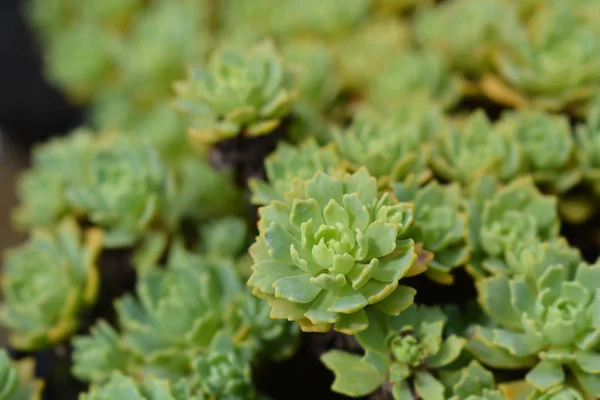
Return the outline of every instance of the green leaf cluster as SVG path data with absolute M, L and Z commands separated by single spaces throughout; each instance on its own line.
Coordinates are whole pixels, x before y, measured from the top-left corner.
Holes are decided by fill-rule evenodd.
M 337 153 L 332 146 L 319 146 L 314 139 L 310 139 L 296 146 L 285 143 L 281 143 L 273 153 L 265 159 L 266 181 L 255 179 L 250 180 L 249 185 L 252 192 L 252 203 L 260 205 L 268 205 L 272 200 L 284 201 L 288 198 L 294 198 L 296 189 L 302 182 L 311 179 L 318 171 L 333 174 L 340 166 L 341 162 Z
M 460 182 L 464 185 L 470 184 L 479 177 L 486 174 L 497 176 L 502 182 L 513 180 L 520 172 L 520 149 L 515 142 L 494 133 L 494 126 L 483 111 L 478 110 L 469 116 L 466 120 L 459 124 L 453 123 L 444 124 L 435 137 L 432 151 L 431 164 L 436 174 L 445 179 Z M 477 157 L 472 156 L 477 153 Z
M 271 317 L 297 321 L 304 331 L 326 332 L 333 325 L 336 330 L 350 334 L 360 332 L 369 326 L 369 318 L 365 309 L 373 307 L 393 315 L 410 305 L 414 295 L 414 290 L 397 282 L 410 273 L 417 256 L 413 240 L 409 238 L 401 239 L 401 235 L 409 228 L 413 220 L 413 204 L 399 203 L 390 192 L 378 197 L 377 182 L 364 168 L 355 173 L 337 177 L 318 172 L 314 177 L 304 182 L 298 196 L 292 201 L 274 201 L 260 209 L 259 235 L 250 250 L 254 262 L 252 274 L 248 282 L 253 288 L 255 294 L 267 300 L 272 308 Z
M 505 40 L 508 45 L 505 51 L 501 51 L 498 56 L 496 66 L 501 77 L 510 87 L 518 91 L 527 102 L 549 110 L 562 110 L 566 106 L 575 106 L 590 99 L 598 88 L 600 76 L 598 70 L 600 59 L 596 37 L 598 33 L 597 26 L 578 15 L 573 6 L 566 3 L 554 1 L 548 8 L 540 6 L 532 13 L 526 25 L 512 31 Z
M 411 176 L 402 182 L 397 182 L 393 184 L 394 191 L 400 202 L 413 202 L 415 206 L 415 214 L 414 223 L 406 234 L 425 250 L 431 254 L 431 258 L 428 262 L 426 276 L 441 283 L 451 284 L 454 278 L 449 272 L 454 268 L 462 266 L 469 260 L 471 252 L 468 241 L 468 232 L 469 228 L 468 215 L 465 210 L 463 197 L 458 184 L 442 185 L 436 181 L 432 181 L 420 188 L 415 177 Z
M 367 331 L 357 333 L 356 338 L 366 351 L 363 357 L 337 350 L 333 350 L 322 356 L 323 362 L 337 375 L 332 387 L 336 391 L 355 397 L 368 394 L 387 382 L 391 385 L 390 391 L 394 399 L 399 400 L 410 398 L 414 393 L 425 400 L 444 399 L 445 387 L 431 372 L 449 365 L 459 357 L 467 340 L 454 335 L 445 336 L 444 332 L 445 316 L 439 308 L 418 307 L 414 305 L 395 317 L 378 316 Z
M 93 223 L 105 229 L 105 245 L 111 247 L 120 247 L 133 244 L 149 226 L 157 220 L 162 207 L 166 205 L 174 188 L 169 172 L 155 149 L 148 144 L 119 137 L 115 138 L 107 137 L 105 141 L 100 141 L 94 146 L 82 152 L 79 159 L 71 159 L 72 164 L 78 162 L 80 170 L 66 190 L 66 196 L 72 211 L 76 214 L 83 215 Z
M 102 0 L 83 5 L 73 0 L 32 0 L 26 9 L 41 46 L 47 78 L 77 104 L 89 106 L 89 126 L 38 146 L 32 154 L 32 165 L 19 182 L 15 226 L 30 236 L 25 244 L 7 252 L 3 264 L 0 321 L 9 328 L 10 345 L 27 351 L 47 350 L 75 335 L 72 376 L 92 384 L 82 399 L 259 399 L 251 374 L 324 340 L 328 346 L 322 360 L 336 375 L 332 389 L 345 395 L 430 400 L 547 400 L 600 398 L 600 336 L 596 223 L 600 176 L 600 2 L 593 0 L 285 0 Z M 105 269 L 115 253 L 135 268 L 136 284 L 114 301 L 116 316 L 94 314 L 95 325 L 81 323 L 96 301 L 114 302 Z M 38 387 L 0 355 L 0 395 L 18 393 L 21 382 L 34 396 Z M 307 346 L 299 346 L 300 331 L 304 331 Z
M 190 133 L 202 143 L 210 144 L 239 135 L 248 136 L 256 136 L 268 134 L 278 127 L 291 110 L 297 96 L 296 89 L 292 86 L 293 82 L 292 76 L 276 53 L 273 44 L 267 41 L 259 44 L 246 52 L 239 52 L 229 48 L 221 48 L 213 54 L 206 69 L 195 68 L 190 71 L 187 80 L 178 82 L 175 87 L 177 94 L 177 106 L 190 117 Z
M 599 396 L 597 381 L 598 377 L 594 363 L 598 356 L 597 326 L 598 304 L 596 277 L 600 270 L 598 265 L 590 265 L 583 262 L 574 268 L 570 264 L 550 263 L 543 266 L 528 266 L 536 270 L 529 270 L 522 276 L 509 277 L 504 275 L 493 276 L 480 280 L 477 284 L 480 301 L 484 310 L 497 325 L 492 327 L 478 326 L 468 344 L 469 349 L 485 364 L 498 368 L 529 368 L 525 379 L 534 388 L 543 393 L 549 391 L 574 379 L 579 391 L 585 395 L 595 397 Z M 504 293 L 508 295 L 499 296 L 495 293 Z
M 143 377 L 156 376 L 174 381 L 187 378 L 194 371 L 205 376 L 200 380 L 209 392 L 228 385 L 228 380 L 219 364 L 227 365 L 240 358 L 240 363 L 250 363 L 256 357 L 285 358 L 295 349 L 298 332 L 297 328 L 287 323 L 268 319 L 268 307 L 244 291 L 232 259 L 223 255 L 204 256 L 187 250 L 180 244 L 172 248 L 166 268 L 145 271 L 139 278 L 136 288 L 136 296 L 127 294 L 118 300 L 115 305 L 119 322 L 117 330 L 101 319 L 93 328 L 90 335 L 79 336 L 74 339 L 74 375 L 83 380 L 102 383 L 109 379 L 114 370 L 130 376 Z M 238 354 L 232 359 L 231 351 Z
M 95 302 L 99 287 L 99 279 L 96 261 L 103 244 L 102 233 L 96 229 L 81 231 L 74 220 L 66 219 L 54 230 L 35 230 L 27 242 L 7 253 L 3 263 L 2 280 L 3 303 L 0 307 L 0 323 L 10 330 L 9 341 L 13 347 L 23 350 L 31 350 L 58 343 L 67 338 L 76 331 L 79 325 L 79 313 Z
M 42 383 L 34 378 L 34 364 L 33 360 L 29 359 L 18 361 L 14 361 L 10 359 L 6 351 L 0 350 L 0 400 L 39 400 L 43 386 Z
M 459 400 L 463 399 L 470 400 L 502 400 L 506 398 L 497 390 L 493 374 L 476 361 L 472 361 L 465 367 L 457 371 L 446 372 L 442 376 L 443 381 L 446 388 L 450 389 L 451 395 L 450 400 Z
M 515 11 L 508 7 L 503 0 L 459 0 L 429 9 L 417 16 L 415 29 L 417 38 L 424 47 L 433 49 L 437 51 L 456 68 L 467 73 L 481 73 L 490 68 L 493 63 L 496 49 L 506 32 L 517 24 L 517 17 Z
M 458 76 L 452 74 L 445 59 L 434 52 L 416 51 L 404 51 L 396 60 L 388 61 L 377 76 L 373 77 L 367 90 L 367 96 L 371 103 L 383 109 L 388 108 L 398 107 L 398 100 L 411 96 L 424 96 L 433 103 L 437 103 L 444 108 L 450 108 L 455 105 L 460 98 L 461 92 L 461 82 Z
M 576 142 L 578 158 L 581 165 L 581 172 L 585 183 L 591 186 L 595 193 L 599 193 L 600 189 L 599 181 L 600 175 L 598 168 L 600 167 L 600 98 L 591 107 L 585 123 L 578 126 L 576 132 Z
M 70 211 L 70 206 L 66 192 L 71 182 L 75 180 L 78 172 L 74 165 L 77 159 L 94 141 L 95 136 L 93 132 L 84 128 L 73 130 L 68 137 L 53 139 L 41 146 L 35 148 L 32 153 L 32 168 L 26 171 L 18 182 L 17 193 L 20 203 L 14 214 L 15 225 L 21 230 L 30 229 L 34 227 L 51 228 Z
M 476 275 L 480 274 L 488 258 L 496 258 L 510 251 L 516 250 L 522 243 L 558 239 L 560 222 L 557 214 L 556 197 L 542 195 L 533 183 L 531 178 L 520 178 L 504 186 L 499 186 L 495 180 L 488 176 L 482 178 L 473 186 L 471 196 L 468 203 L 468 209 L 470 222 L 469 235 L 472 257 L 469 270 Z
M 37 31 L 39 39 L 44 45 L 47 76 L 58 85 L 67 89 L 69 96 L 79 102 L 93 101 L 97 96 L 109 93 L 130 93 L 131 89 L 135 90 L 135 96 L 129 95 L 133 102 L 152 101 L 168 96 L 171 82 L 182 75 L 185 67 L 183 62 L 201 59 L 210 45 L 210 34 L 207 28 L 212 13 L 209 1 L 193 1 L 183 0 L 175 1 L 161 0 L 146 2 L 139 0 L 111 0 L 95 3 L 88 7 L 82 7 L 76 2 L 68 0 L 46 1 L 35 0 L 27 5 L 27 14 L 32 25 Z
M 500 135 L 506 135 L 509 141 L 519 143 L 523 160 L 523 169 L 527 174 L 531 175 L 538 185 L 549 187 L 555 192 L 562 193 L 567 191 L 579 183 L 582 174 L 576 159 L 575 144 L 569 122 L 564 116 L 555 116 L 541 112 L 513 112 L 502 117 L 495 127 Z
M 426 139 L 422 130 L 414 124 L 404 123 L 398 118 L 385 118 L 369 112 L 365 112 L 356 116 L 350 126 L 344 131 L 339 130 L 333 133 L 334 140 L 339 154 L 349 170 L 355 171 L 365 166 L 370 174 L 379 179 L 380 183 L 384 185 L 392 180 L 402 180 L 410 174 L 416 174 L 420 183 L 429 180 L 430 172 L 427 166 L 428 155 L 429 149 L 426 144 Z

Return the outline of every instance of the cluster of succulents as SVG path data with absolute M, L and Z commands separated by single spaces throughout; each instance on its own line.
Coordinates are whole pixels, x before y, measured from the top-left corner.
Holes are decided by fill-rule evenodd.
M 20 204 L 14 212 L 14 227 L 30 236 L 24 244 L 7 252 L 2 267 L 0 317 L 13 349 L 41 360 L 43 351 L 66 356 L 71 378 L 87 384 L 79 399 L 234 400 L 352 397 L 404 400 L 590 400 L 600 397 L 600 236 L 597 232 L 600 168 L 600 2 L 581 0 L 326 0 L 125 0 L 96 1 L 84 6 L 68 0 L 34 0 L 27 9 L 31 24 L 39 35 L 49 78 L 75 101 L 90 105 L 89 124 L 37 147 L 17 189 Z M 43 386 L 56 393 L 57 372 L 33 375 L 31 358 L 15 361 L 0 353 L 0 399 L 37 399 Z M 333 372 L 325 380 L 315 361 Z
M 3 349 L 0 353 L 0 386 L 2 389 L 0 392 L 0 398 L 3 400 L 15 400 L 40 399 L 43 383 L 34 377 L 34 363 L 32 359 L 25 359 L 18 362 L 12 361 Z

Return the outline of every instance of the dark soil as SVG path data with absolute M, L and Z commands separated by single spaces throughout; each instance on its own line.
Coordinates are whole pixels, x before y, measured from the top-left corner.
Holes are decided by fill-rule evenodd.
M 479 109 L 483 110 L 491 121 L 497 121 L 505 111 L 511 110 L 512 109 L 494 102 L 487 98 L 479 96 L 466 97 L 459 102 L 452 111 L 455 112 L 459 112 L 463 113 L 468 112 L 472 112 Z
M 49 349 L 45 349 L 33 352 L 25 352 L 9 349 L 10 356 L 14 359 L 32 358 L 36 360 L 35 372 L 35 376 L 45 381 L 42 400 L 77 400 L 80 393 L 86 391 L 88 386 L 72 377 L 71 372 L 72 363 L 71 360 L 72 349 L 68 341 Z
M 336 348 L 360 354 L 362 350 L 354 338 L 334 331 L 326 333 L 310 333 L 302 335 L 302 343 L 295 356 L 288 360 L 263 366 L 260 370 L 255 371 L 255 384 L 259 391 L 275 400 L 304 400 L 308 399 L 321 400 L 332 400 L 351 399 L 346 396 L 332 392 L 330 388 L 335 376 L 321 362 L 319 358 L 325 351 Z M 361 399 L 368 399 L 368 396 Z
M 562 220 L 561 232 L 560 234 L 566 238 L 569 244 L 579 249 L 583 257 L 587 262 L 592 263 L 596 262 L 600 256 L 600 214 L 597 213 L 581 224 L 572 224 Z
M 337 332 L 332 329 L 326 333 L 315 333 L 309 334 L 310 338 L 310 346 L 309 351 L 317 357 L 319 357 L 326 352 L 333 349 L 337 349 L 360 355 L 364 355 L 364 350 L 355 338 L 356 337 Z
M 443 285 L 435 283 L 422 274 L 409 278 L 403 278 L 401 282 L 416 289 L 415 303 L 426 305 L 456 305 L 462 308 L 466 307 L 469 301 L 477 297 L 477 294 L 472 277 L 470 277 L 464 268 L 457 268 L 452 273 L 455 280 L 453 285 Z
M 90 327 L 99 319 L 104 319 L 114 326 L 116 323 L 116 315 L 114 307 L 114 300 L 120 297 L 124 294 L 134 290 L 136 281 L 136 272 L 132 263 L 132 254 L 134 252 L 130 249 L 114 249 L 103 251 L 98 264 L 100 277 L 100 288 L 96 304 L 90 309 L 80 314 L 80 334 L 88 332 Z
M 293 117 L 291 115 L 282 119 L 280 125 L 272 132 L 268 134 L 254 137 L 250 137 L 242 130 L 236 137 L 218 142 L 213 148 L 211 152 L 210 159 L 211 164 L 218 170 L 232 170 L 234 174 L 235 183 L 242 188 L 247 188 L 247 182 L 249 178 L 265 179 L 264 161 L 265 157 L 275 150 L 279 141 L 287 138 Z

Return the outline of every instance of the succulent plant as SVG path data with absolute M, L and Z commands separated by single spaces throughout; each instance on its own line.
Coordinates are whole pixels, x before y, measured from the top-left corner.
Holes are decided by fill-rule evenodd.
M 199 391 L 209 399 L 237 400 L 244 399 L 252 400 L 260 398 L 256 392 L 252 384 L 251 367 L 249 361 L 235 351 L 232 341 L 225 335 L 218 335 L 213 342 L 208 352 L 195 358 L 192 363 L 194 372 L 193 380 Z
M 443 4 L 438 7 L 432 8 L 417 15 L 415 31 L 418 41 L 426 48 L 434 49 L 444 56 L 451 65 L 467 73 L 478 74 L 489 69 L 493 62 L 496 50 L 503 35 L 508 29 L 512 29 L 517 23 L 517 16 L 514 10 L 501 0 L 459 0 Z
M 525 163 L 525 170 L 532 175 L 537 184 L 552 188 L 555 192 L 562 193 L 567 191 L 576 185 L 581 180 L 581 173 L 575 157 L 575 146 L 568 119 L 563 116 L 554 116 L 543 112 L 529 111 L 506 113 L 496 126 L 498 132 L 520 145 Z
M 27 230 L 35 227 L 46 228 L 52 228 L 65 216 L 69 213 L 70 208 L 65 192 L 67 188 L 76 178 L 78 170 L 77 157 L 88 149 L 94 141 L 94 135 L 92 131 L 84 128 L 73 130 L 68 137 L 53 139 L 35 148 L 32 155 L 32 168 L 26 171 L 18 184 L 18 196 L 20 204 L 14 214 L 15 225 L 20 230 Z
M 490 318 L 496 322 L 498 328 L 477 326 L 468 345 L 469 350 L 485 364 L 501 369 L 530 368 L 525 380 L 537 390 L 544 393 L 565 382 L 568 377 L 574 377 L 586 395 L 596 397 L 600 396 L 599 385 L 596 363 L 598 359 L 598 306 L 600 302 L 597 289 L 600 278 L 600 264 L 590 265 L 581 263 L 575 271 L 562 264 L 552 264 L 543 269 L 531 272 L 529 279 L 508 277 L 501 275 L 483 279 L 477 283 L 480 303 Z
M 297 390 L 287 367 L 311 368 L 295 351 L 313 351 L 335 375 L 332 390 L 353 397 L 438 400 L 600 400 L 600 261 L 588 262 L 596 256 L 595 201 L 600 189 L 600 0 L 102 0 L 83 5 L 78 0 L 31 0 L 26 12 L 43 50 L 46 77 L 74 103 L 88 106 L 90 128 L 81 128 L 37 148 L 18 188 L 19 205 L 14 215 L 15 228 L 31 236 L 26 244 L 8 252 L 2 268 L 0 322 L 7 327 L 10 345 L 18 351 L 50 354 L 62 363 L 37 367 L 47 378 L 47 394 L 63 393 L 63 360 L 72 359 L 70 377 L 91 385 L 80 400 L 265 400 L 258 388 L 273 393 L 288 386 L 292 397 L 328 398 L 317 374 Z M 39 399 L 41 385 L 33 379 L 32 362 L 13 362 L 0 351 L 0 400 Z M 96 262 L 102 250 L 102 266 L 135 268 L 135 289 L 119 294 L 112 310 L 95 299 L 116 297 L 110 276 L 100 281 Z M 282 368 L 284 379 L 274 387 L 273 368 Z
M 137 298 L 127 294 L 117 302 L 116 306 L 122 333 L 122 344 L 141 360 L 140 373 L 170 378 L 185 376 L 189 371 L 190 361 L 197 355 L 207 350 L 215 334 L 222 326 L 222 319 L 236 295 L 241 291 L 241 285 L 232 262 L 225 259 L 207 259 L 184 250 L 180 243 L 172 249 L 167 270 L 158 269 L 149 271 L 139 278 L 136 288 Z
M 198 397 L 193 395 L 188 382 L 184 381 L 173 384 L 167 380 L 152 377 L 146 378 L 140 383 L 135 380 L 120 373 L 115 372 L 107 383 L 99 386 L 93 386 L 88 393 L 81 394 L 81 400 L 110 400 L 117 399 L 140 400 L 202 400 L 204 397 Z
M 521 156 L 518 146 L 500 135 L 496 134 L 490 121 L 483 111 L 479 110 L 468 117 L 461 127 L 449 122 L 444 125 L 436 137 L 432 151 L 431 165 L 435 172 L 442 178 L 460 182 L 464 185 L 470 184 L 479 176 L 486 174 L 494 175 L 504 182 L 511 180 L 521 171 Z M 472 156 L 477 153 L 477 157 Z
M 445 389 L 441 382 L 430 372 L 449 365 L 459 357 L 467 340 L 454 335 L 444 337 L 444 326 L 446 318 L 442 311 L 438 308 L 418 307 L 413 305 L 395 317 L 380 317 L 370 325 L 368 329 L 357 334 L 356 338 L 366 351 L 363 357 L 338 350 L 332 350 L 321 357 L 325 365 L 335 373 L 336 377 L 332 387 L 334 391 L 355 397 L 367 395 L 389 381 L 390 391 L 394 399 L 399 400 L 412 398 L 414 393 L 424 400 L 443 400 Z
M 442 379 L 444 384 L 451 394 L 450 400 L 504 400 L 505 398 L 500 392 L 496 390 L 496 385 L 494 376 L 491 372 L 487 370 L 476 361 L 471 361 L 467 366 L 459 370 L 455 371 L 443 372 Z
M 217 335 L 210 347 L 207 354 L 197 356 L 190 363 L 192 372 L 186 376 L 178 379 L 168 380 L 149 375 L 135 380 L 119 372 L 113 372 L 108 380 L 101 384 L 93 385 L 89 393 L 81 396 L 82 400 L 126 399 L 141 400 L 205 400 L 212 399 L 235 400 L 246 399 L 251 400 L 260 398 L 252 385 L 250 364 L 248 360 L 238 355 L 233 347 L 230 339 L 224 335 Z
M 67 219 L 54 230 L 34 230 L 28 242 L 8 252 L 4 260 L 2 282 L 3 300 L 0 310 L 0 322 L 11 330 L 9 341 L 13 347 L 23 350 L 33 350 L 57 343 L 68 337 L 78 328 L 78 313 L 95 302 L 99 284 L 96 261 L 102 246 L 102 233 L 94 228 L 82 233 L 74 220 Z
M 227 325 L 236 346 L 248 349 L 249 353 L 256 354 L 259 358 L 280 361 L 293 355 L 299 344 L 299 335 L 300 331 L 297 324 L 270 318 L 270 307 L 262 300 L 245 291 L 239 295 L 232 304 L 227 315 Z
M 412 94 L 412 96 L 399 103 L 397 108 L 384 110 L 369 104 L 364 104 L 358 109 L 357 114 L 364 113 L 368 115 L 371 113 L 376 116 L 380 116 L 408 129 L 415 130 L 420 141 L 427 142 L 432 142 L 438 133 L 445 125 L 449 120 L 443 113 L 441 107 L 437 104 L 433 103 L 425 96 L 422 94 Z
M 367 92 L 368 101 L 382 108 L 398 108 L 399 100 L 403 100 L 422 93 L 433 102 L 437 103 L 444 108 L 449 108 L 455 105 L 461 96 L 461 81 L 450 71 L 445 59 L 435 53 L 423 51 L 406 51 L 388 61 L 382 71 L 371 79 Z
M 183 0 L 177 1 L 159 0 L 151 2 L 137 20 L 128 37 L 119 47 L 117 55 L 122 82 L 122 90 L 127 91 L 129 100 L 141 105 L 154 103 L 158 99 L 162 100 L 170 97 L 172 80 L 184 78 L 185 74 L 185 66 L 190 63 L 202 62 L 212 43 L 208 29 L 210 5 L 204 0 L 197 1 Z
M 105 247 L 120 247 L 132 245 L 150 225 L 158 219 L 161 209 L 167 202 L 172 193 L 173 185 L 169 172 L 154 148 L 142 141 L 131 140 L 121 137 L 107 137 L 105 142 L 101 142 L 82 155 L 81 166 L 77 179 L 67 188 L 66 193 L 70 206 L 77 214 L 86 216 L 91 222 L 105 229 Z
M 572 271 L 578 266 L 582 259 L 581 255 L 579 250 L 570 246 L 564 238 L 560 238 L 547 241 L 531 240 L 526 240 L 518 242 L 515 246 L 508 249 L 499 257 L 485 259 L 481 264 L 486 274 L 497 275 L 505 275 L 511 277 L 526 277 L 532 273 L 539 274 L 544 269 L 551 265 L 560 264 Z
M 104 320 L 99 320 L 95 325 L 91 327 L 88 335 L 77 336 L 73 338 L 72 342 L 73 346 L 73 361 L 72 374 L 80 380 L 95 383 L 104 383 L 111 379 L 114 372 L 128 373 L 135 370 L 137 360 L 135 358 L 122 342 L 120 335 L 113 327 Z
M 588 101 L 597 91 L 600 84 L 600 53 L 598 43 L 595 39 L 597 35 L 597 31 L 593 24 L 587 24 L 578 17 L 571 6 L 563 2 L 553 2 L 548 6 L 539 8 L 530 18 L 527 29 L 515 29 L 510 31 L 510 36 L 505 39 L 506 44 L 499 53 L 496 64 L 501 78 L 510 88 L 518 93 L 520 100 L 516 105 L 530 104 L 535 107 L 558 111 L 570 107 L 577 107 L 582 102 Z
M 210 353 L 206 356 L 200 356 L 194 362 L 194 367 L 202 384 L 202 388 L 211 398 L 226 399 L 249 399 L 258 398 L 258 395 L 252 393 L 254 389 L 251 381 L 250 366 L 242 361 L 232 352 L 227 353 Z
M 181 377 L 172 377 L 171 381 L 166 380 L 162 381 L 149 374 L 140 375 L 135 368 L 140 368 L 140 364 L 127 363 L 120 351 L 128 351 L 127 347 L 119 343 L 117 334 L 107 325 L 101 323 L 95 333 L 105 336 L 107 346 L 97 347 L 86 338 L 80 338 L 76 351 L 76 358 L 75 373 L 84 373 L 79 376 L 87 380 L 91 379 L 95 384 L 95 389 L 90 392 L 96 395 L 110 393 L 115 396 L 127 387 L 127 391 L 139 390 L 141 396 L 176 396 L 164 398 L 169 400 L 190 399 L 253 399 L 259 398 L 251 384 L 250 353 L 238 351 L 231 337 L 222 332 L 216 333 L 204 352 L 190 359 L 188 368 L 191 372 Z M 125 373 L 140 378 L 136 381 L 124 379 Z M 102 364 L 91 357 L 100 356 L 106 363 Z M 86 356 L 87 362 L 82 359 L 81 355 Z M 122 397 L 107 397 L 112 399 Z
M 216 170 L 200 157 L 189 154 L 178 159 L 168 169 L 172 172 L 176 195 L 169 196 L 168 202 L 161 211 L 159 222 L 164 225 L 154 229 L 145 230 L 136 246 L 133 261 L 138 272 L 155 267 L 167 249 L 171 237 L 178 236 L 177 227 L 184 223 L 196 223 L 201 224 L 216 219 L 208 225 L 216 231 L 211 233 L 205 232 L 210 228 L 200 228 L 202 239 L 202 252 L 209 256 L 221 255 L 227 257 L 237 255 L 242 251 L 240 247 L 246 243 L 246 230 L 245 223 L 236 217 L 240 212 L 242 196 L 239 189 L 233 185 L 231 174 Z M 229 230 L 233 235 L 225 239 L 222 235 L 227 235 Z M 202 207 L 197 206 L 202 203 Z
M 395 19 L 371 18 L 362 23 L 346 35 L 340 35 L 332 44 L 331 48 L 335 53 L 341 79 L 344 87 L 356 91 L 362 92 L 368 87 L 370 82 L 390 64 L 389 58 L 391 54 L 402 54 L 410 47 L 410 31 L 407 25 Z
M 254 43 L 266 37 L 279 37 L 275 33 L 278 21 L 277 14 L 281 14 L 281 11 L 286 3 L 273 3 L 266 0 L 227 0 L 219 3 L 219 11 L 216 16 L 217 28 L 217 33 L 222 37 L 224 42 L 245 45 Z
M 185 63 L 205 53 L 211 41 L 207 31 L 209 14 L 212 10 L 207 2 L 157 0 L 149 2 L 139 0 L 109 1 L 96 3 L 84 8 L 69 0 L 35 1 L 28 5 L 28 16 L 40 40 L 47 46 L 43 49 L 46 62 L 47 75 L 77 101 L 84 102 L 93 101 L 107 90 L 126 88 L 131 103 L 146 102 L 168 97 L 171 81 L 183 74 Z
M 300 38 L 320 37 L 328 39 L 334 39 L 350 32 L 360 24 L 368 15 L 370 0 L 334 0 L 324 3 L 314 0 L 292 0 L 284 2 L 273 3 L 267 0 L 226 0 L 221 7 L 221 29 L 228 42 L 245 43 L 252 43 L 264 37 L 272 37 L 278 41 L 287 42 Z
M 396 315 L 411 304 L 415 293 L 414 289 L 397 283 L 403 277 L 423 270 L 413 267 L 417 256 L 412 239 L 399 239 L 413 221 L 413 204 L 399 202 L 389 193 L 378 196 L 376 180 L 364 168 L 354 173 L 339 177 L 330 176 L 320 172 L 303 184 L 298 197 L 286 202 L 273 201 L 260 209 L 259 235 L 250 250 L 254 263 L 248 284 L 253 287 L 254 294 L 267 300 L 272 308 L 271 317 L 297 321 L 304 331 L 327 332 L 333 324 L 335 330 L 350 334 L 360 332 L 368 327 L 369 319 L 365 310 L 370 305 L 389 314 Z
M 315 0 L 292 0 L 287 3 L 284 17 L 277 23 L 289 32 L 307 33 L 316 32 L 326 36 L 334 36 L 357 26 L 367 15 L 370 4 L 370 0 L 352 0 L 348 1 L 340 0 L 336 0 L 325 3 Z
M 466 263 L 470 256 L 470 251 L 467 241 L 468 227 L 469 227 L 467 215 L 464 208 L 461 190 L 459 184 L 442 185 L 433 180 L 423 187 L 419 187 L 417 180 L 412 176 L 401 182 L 394 183 L 393 188 L 397 198 L 402 202 L 413 202 L 415 206 L 415 216 L 413 224 L 406 234 L 410 237 L 425 250 L 431 253 L 432 258 L 428 263 L 428 270 L 424 273 L 430 278 L 439 282 L 448 284 L 454 282 L 450 270 Z
M 202 253 L 208 257 L 219 257 L 234 258 L 240 255 L 243 251 L 247 249 L 247 237 L 248 229 L 245 221 L 238 217 L 230 216 L 212 221 L 201 227 L 200 238 L 201 236 Z
M 577 155 L 580 162 L 584 181 L 592 187 L 595 193 L 600 193 L 600 97 L 593 104 L 589 111 L 586 119 L 586 123 L 578 126 L 576 132 Z
M 284 44 L 281 51 L 286 64 L 293 71 L 297 79 L 297 87 L 299 95 L 299 102 L 306 103 L 317 110 L 323 112 L 331 105 L 338 95 L 341 89 L 341 83 L 337 76 L 335 58 L 330 49 L 324 44 L 315 40 L 295 40 Z
M 176 195 L 171 197 L 167 209 L 168 219 L 172 221 L 179 221 L 186 218 L 190 218 L 200 221 L 232 215 L 240 215 L 242 207 L 242 194 L 239 188 L 234 185 L 232 174 L 228 171 L 217 171 L 204 159 L 195 155 L 189 155 L 178 159 L 176 163 L 172 168 L 176 189 Z M 197 206 L 202 203 L 202 207 Z
M 265 205 L 274 200 L 285 201 L 286 197 L 293 196 L 294 189 L 302 182 L 311 178 L 319 171 L 329 174 L 333 173 L 339 168 L 341 162 L 337 153 L 332 145 L 320 147 L 314 139 L 309 139 L 298 145 L 293 146 L 284 142 L 280 143 L 275 152 L 268 156 L 265 161 L 265 166 L 267 181 L 263 181 L 256 179 L 250 179 L 249 185 L 252 192 L 252 203 L 260 205 Z
M 190 153 L 189 139 L 186 133 L 186 122 L 172 106 L 165 100 L 157 100 L 152 104 L 141 106 L 130 100 L 126 92 L 116 90 L 112 92 L 108 90 L 97 96 L 93 104 L 91 119 L 96 126 L 101 126 L 110 131 L 116 131 L 125 136 L 141 138 L 157 149 L 163 159 L 170 162 Z
M 45 56 L 46 69 L 49 79 L 60 87 L 66 87 L 72 100 L 78 103 L 85 103 L 108 81 L 110 80 L 116 66 L 115 57 L 119 43 L 119 38 L 112 35 L 107 35 L 101 26 L 82 20 L 67 26 L 60 31 L 56 35 L 48 44 Z
M 504 187 L 498 187 L 494 179 L 483 177 L 474 185 L 469 207 L 470 221 L 470 233 L 469 238 L 473 252 L 483 252 L 486 257 L 498 257 L 507 251 L 515 249 L 519 243 L 535 240 L 543 241 L 558 238 L 559 224 L 555 197 L 542 195 L 535 186 L 530 176 L 519 178 Z
M 399 123 L 397 119 L 380 117 L 370 113 L 366 112 L 356 116 L 353 122 L 347 129 L 334 131 L 333 135 L 337 149 L 342 159 L 350 170 L 355 171 L 362 167 L 366 167 L 370 174 L 377 178 L 384 186 L 392 180 L 402 180 L 410 174 L 416 174 L 420 183 L 428 180 L 431 174 L 427 167 L 428 153 L 428 148 L 420 130 L 413 125 Z
M 32 359 L 27 359 L 16 362 L 11 360 L 5 350 L 0 350 L 0 400 L 37 400 L 41 398 L 41 392 L 43 387 L 43 383 L 35 379 L 34 374 L 34 363 Z
M 243 53 L 227 48 L 221 48 L 213 54 L 206 69 L 194 69 L 190 71 L 187 80 L 176 83 L 175 88 L 177 95 L 177 106 L 191 118 L 190 131 L 196 139 L 203 143 L 210 144 L 239 135 L 256 136 L 268 134 L 279 126 L 282 119 L 289 114 L 296 100 L 297 92 L 292 86 L 292 76 L 277 55 L 273 44 L 269 41 L 265 41 Z

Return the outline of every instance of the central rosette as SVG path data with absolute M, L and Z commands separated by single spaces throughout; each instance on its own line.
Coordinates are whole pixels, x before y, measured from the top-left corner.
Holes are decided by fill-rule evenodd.
M 405 336 L 398 336 L 394 338 L 391 344 L 391 351 L 394 358 L 399 363 L 415 368 L 419 366 L 424 362 L 425 356 L 424 349 L 417 338 L 411 335 Z
M 593 307 L 589 307 L 592 300 L 592 296 L 588 289 L 577 283 L 569 282 L 563 282 L 559 290 L 553 291 L 549 289 L 542 291 L 539 296 L 537 308 L 537 324 L 539 333 L 541 333 L 547 343 L 553 346 L 569 346 L 580 336 L 586 334 L 589 329 L 591 315 L 595 312 Z
M 326 331 L 335 323 L 335 329 L 345 332 L 357 332 L 369 326 L 365 307 L 375 305 L 384 312 L 396 314 L 412 303 L 413 289 L 399 285 L 398 281 L 409 272 L 416 258 L 413 240 L 400 238 L 412 224 L 414 206 L 410 203 L 400 203 L 389 193 L 379 194 L 376 180 L 363 169 L 354 174 L 336 178 L 319 172 L 298 191 L 300 197 L 286 202 L 273 201 L 260 210 L 260 235 L 250 251 L 254 260 L 253 273 L 249 281 L 257 296 L 267 299 L 272 308 L 271 317 L 298 321 L 305 331 Z

